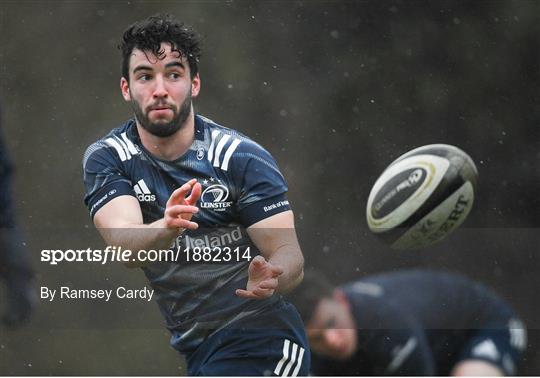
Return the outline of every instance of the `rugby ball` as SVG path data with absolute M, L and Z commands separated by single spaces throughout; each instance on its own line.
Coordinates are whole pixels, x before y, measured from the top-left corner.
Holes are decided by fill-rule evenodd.
M 478 172 L 473 160 L 462 150 L 454 146 L 443 144 L 433 144 L 417 148 L 399 157 L 387 167 L 375 183 L 369 195 L 366 212 L 369 229 L 395 249 L 419 249 L 440 241 L 462 224 L 471 210 L 477 185 Z

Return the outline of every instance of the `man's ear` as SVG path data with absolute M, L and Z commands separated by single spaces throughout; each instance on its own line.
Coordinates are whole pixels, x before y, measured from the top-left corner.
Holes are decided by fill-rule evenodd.
M 123 77 L 122 76 L 120 83 L 120 84 L 122 95 L 125 101 L 131 101 L 131 95 L 129 89 L 129 84 L 127 80 Z
M 199 73 L 197 73 L 193 78 L 191 84 L 192 88 L 191 89 L 193 98 L 197 97 L 200 91 L 201 83 L 201 81 Z

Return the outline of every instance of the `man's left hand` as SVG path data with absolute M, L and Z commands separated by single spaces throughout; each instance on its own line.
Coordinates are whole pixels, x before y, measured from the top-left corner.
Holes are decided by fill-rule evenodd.
M 251 262 L 248 271 L 248 280 L 246 290 L 238 289 L 236 291 L 236 295 L 246 298 L 253 299 L 265 299 L 271 297 L 274 293 L 278 286 L 278 278 L 283 272 L 283 267 L 269 263 L 260 255 L 254 258 Z

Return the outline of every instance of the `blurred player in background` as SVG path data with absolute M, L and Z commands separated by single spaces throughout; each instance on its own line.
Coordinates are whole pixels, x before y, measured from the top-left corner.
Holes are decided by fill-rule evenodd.
M 27 321 L 31 314 L 35 301 L 33 296 L 31 283 L 33 275 L 27 251 L 23 244 L 21 234 L 15 223 L 14 207 L 12 201 L 11 182 L 13 167 L 3 140 L 2 131 L 0 126 L 0 273 L 6 284 L 7 301 L 2 301 L 5 305 L 5 312 L 3 318 L 4 324 L 13 327 L 20 325 Z
M 140 259 L 128 265 L 142 267 L 156 293 L 158 303 L 172 334 L 171 345 L 186 356 L 189 375 L 307 375 L 310 360 L 304 328 L 297 310 L 279 295 L 296 286 L 303 277 L 303 256 L 297 241 L 293 214 L 286 198 L 287 185 L 272 156 L 258 144 L 241 134 L 194 113 L 192 101 L 199 94 L 201 83 L 198 68 L 200 49 L 198 38 L 193 30 L 167 16 L 154 16 L 130 26 L 125 32 L 121 47 L 123 55 L 121 89 L 124 99 L 131 104 L 135 117 L 90 146 L 84 157 L 85 200 L 95 224 L 107 243 L 134 251 L 178 247 L 182 250 L 178 261 L 145 262 Z M 210 247 L 203 254 L 197 247 Z
M 516 374 L 516 366 L 526 346 L 526 329 L 506 303 L 484 286 L 457 275 L 426 270 L 399 271 L 367 277 L 336 288 L 328 282 L 322 274 L 307 270 L 303 283 L 290 295 L 291 302 L 295 304 L 304 319 L 313 356 L 312 373 L 316 375 L 345 375 L 349 376 L 390 375 L 441 375 L 468 376 L 487 375 L 491 376 L 512 375 Z

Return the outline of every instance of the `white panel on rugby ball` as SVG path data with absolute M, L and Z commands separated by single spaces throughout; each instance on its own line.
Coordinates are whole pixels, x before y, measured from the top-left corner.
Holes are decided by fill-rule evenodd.
M 412 249 L 421 248 L 440 241 L 463 223 L 472 208 L 476 187 L 478 172 L 472 159 L 462 150 L 454 146 L 443 144 L 433 144 L 417 148 L 402 155 L 392 162 L 376 181 L 369 195 L 366 211 L 367 222 L 371 231 L 381 238 L 394 249 Z
M 416 155 L 398 161 L 385 170 L 375 184 L 370 193 L 367 206 L 367 219 L 370 230 L 376 233 L 384 232 L 401 224 L 418 210 L 435 190 L 449 167 L 449 161 L 444 158 L 432 155 Z M 392 199 L 405 191 L 410 195 L 397 207 L 384 212 L 382 217 L 377 215 L 377 209 L 383 209 Z M 411 172 L 393 185 L 387 185 L 404 172 Z M 418 179 L 418 169 L 424 174 Z M 374 203 L 375 199 L 379 200 Z

